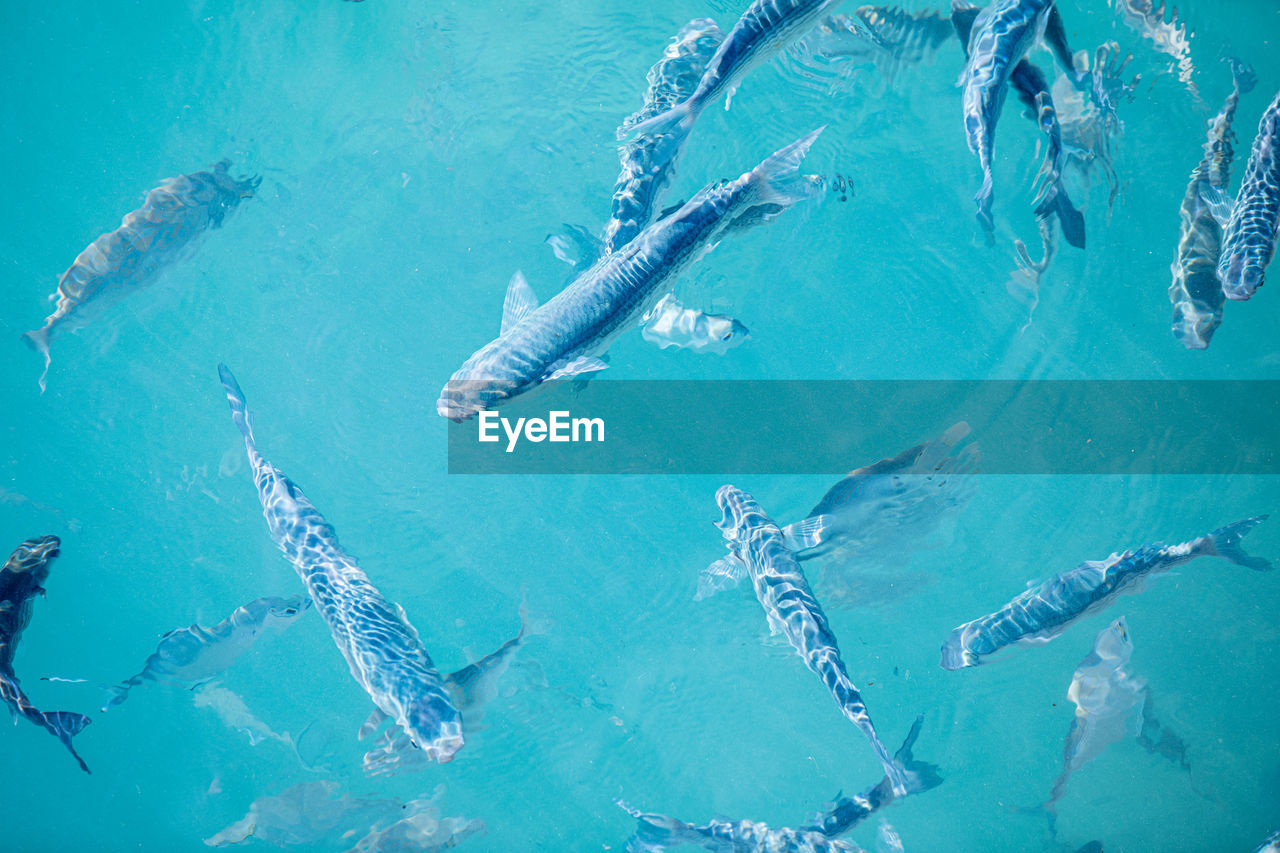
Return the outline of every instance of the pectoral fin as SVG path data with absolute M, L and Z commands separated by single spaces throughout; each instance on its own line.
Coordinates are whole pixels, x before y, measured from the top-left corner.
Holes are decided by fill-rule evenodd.
M 578 375 L 602 370 L 608 367 L 607 363 L 598 357 L 581 356 L 565 363 L 545 376 L 543 381 L 549 381 L 557 379 L 568 378 Z
M 375 708 L 360 728 L 357 734 L 358 740 L 364 740 L 375 732 L 390 716 L 384 712 L 379 708 Z

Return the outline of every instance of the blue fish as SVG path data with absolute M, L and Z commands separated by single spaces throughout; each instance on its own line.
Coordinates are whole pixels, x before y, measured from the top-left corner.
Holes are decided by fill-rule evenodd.
M 737 86 L 750 70 L 763 63 L 815 25 L 827 9 L 840 0 L 755 0 L 724 39 L 708 63 L 696 89 L 687 99 L 668 110 L 645 120 L 620 127 L 618 135 L 620 139 L 632 135 L 666 132 L 673 128 L 687 133 L 705 107 L 713 103 L 726 91 L 730 100 Z
M 51 334 L 63 327 L 71 327 L 84 322 L 87 305 L 102 302 L 151 282 L 161 270 L 177 261 L 204 231 L 218 227 L 243 199 L 251 197 L 262 179 L 255 177 L 237 181 L 228 175 L 229 161 L 223 160 L 211 169 L 167 179 L 147 194 L 142 207 L 127 214 L 118 228 L 102 235 L 82 251 L 60 279 L 56 294 L 56 310 L 47 318 L 43 327 L 22 335 L 26 342 L 45 357 L 45 371 L 39 382 L 43 392 L 50 362 L 49 345 Z
M 771 828 L 765 824 L 751 821 L 714 820 L 702 825 L 696 825 L 663 815 L 642 812 L 619 800 L 614 801 L 638 821 L 638 827 L 625 848 L 628 853 L 657 853 L 671 846 L 692 845 L 718 853 L 861 853 L 861 849 L 850 842 L 832 839 L 816 831 L 785 828 Z
M 1068 158 L 1050 88 L 1045 75 L 1038 66 L 1023 58 L 1015 64 L 1009 74 L 1009 84 L 1047 138 L 1046 154 L 1037 179 L 1040 188 L 1037 194 L 1035 213 L 1042 221 L 1051 215 L 1056 215 L 1064 236 L 1069 244 L 1078 248 L 1085 247 L 1085 226 L 1083 216 L 1072 204 L 1062 180 L 1062 173 Z M 974 24 L 980 13 L 976 7 L 953 2 L 952 23 L 967 54 Z
M 17 547 L 0 570 L 0 700 L 8 705 L 15 719 L 20 715 L 48 731 L 60 740 L 87 774 L 89 769 L 72 744 L 72 738 L 91 722 L 87 716 L 67 711 L 43 712 L 33 706 L 22 690 L 12 665 L 19 641 L 32 616 L 34 598 L 45 593 L 43 585 L 49 574 L 52 560 L 60 554 L 60 539 L 50 535 L 26 540 Z
M 717 491 L 716 499 L 723 516 L 717 524 L 734 554 L 744 562 L 772 630 L 785 636 L 809 669 L 822 679 L 843 713 L 866 736 L 885 769 L 895 796 L 905 796 L 913 786 L 909 774 L 887 751 L 878 737 L 860 693 L 848 675 L 834 635 L 781 531 L 750 494 L 727 484 Z
M 797 561 L 838 556 L 842 565 L 882 562 L 888 553 L 900 558 L 925 540 L 944 515 L 968 502 L 973 490 L 973 480 L 965 475 L 975 472 L 977 451 L 972 444 L 955 453 L 957 443 L 969 434 L 969 426 L 962 421 L 945 431 L 939 438 L 914 446 L 893 457 L 854 470 L 829 489 L 804 519 L 780 528 L 786 545 Z M 695 601 L 734 586 L 748 576 L 745 563 L 732 553 L 701 572 Z M 824 597 L 844 598 L 841 581 L 846 580 L 839 566 L 828 564 L 822 576 Z
M 147 681 L 158 682 L 162 680 L 179 683 L 190 689 L 205 684 L 230 666 L 255 643 L 259 636 L 267 632 L 287 628 L 311 606 L 311 600 L 304 595 L 289 598 L 267 597 L 257 599 L 235 610 L 230 616 L 211 628 L 196 624 L 168 632 L 145 662 L 142 670 L 119 685 L 109 688 L 110 696 L 102 711 L 107 710 L 125 701 L 131 689 Z
M 521 275 L 513 279 L 507 294 L 499 337 L 471 355 L 445 386 L 437 403 L 438 414 L 459 422 L 554 379 L 600 370 L 607 366 L 600 358 L 615 338 L 647 314 L 670 287 L 675 278 L 726 234 L 770 219 L 817 191 L 813 183 L 798 175 L 799 165 L 820 132 L 820 128 L 765 159 L 759 166 L 731 182 L 708 186 L 676 211 L 649 226 L 625 247 L 603 258 L 541 307 Z
M 1267 837 L 1262 844 L 1253 853 L 1280 853 L 1280 831 L 1276 831 Z
M 992 156 L 995 130 L 1014 71 L 1032 46 L 1042 39 L 1053 52 L 1065 70 L 1080 82 L 1086 78 L 1075 71 L 1071 52 L 1066 43 L 1064 27 L 1052 0 L 995 0 L 973 17 L 967 44 L 967 62 L 960 79 L 966 136 L 971 151 L 978 155 L 983 174 L 983 185 L 975 196 L 979 218 L 990 243 L 994 241 Z M 973 7 L 960 0 L 953 0 L 953 23 L 957 23 L 957 13 L 969 13 Z
M 1234 153 L 1232 145 L 1233 132 L 1231 126 L 1240 96 L 1253 88 L 1256 79 L 1250 67 L 1232 59 L 1233 89 L 1217 115 L 1211 119 L 1203 157 L 1192 173 L 1180 210 L 1180 234 L 1176 258 L 1171 267 L 1173 278 L 1169 293 L 1173 308 L 1172 332 L 1188 349 L 1205 349 L 1222 321 L 1225 296 L 1217 268 L 1221 253 L 1223 229 L 1227 222 L 1232 201 L 1226 196 L 1230 181 L 1230 168 Z
M 381 712 L 390 717 L 428 758 L 445 764 L 464 744 L 461 718 L 418 635 L 399 605 L 386 599 L 340 545 L 336 533 L 296 485 L 260 455 L 255 446 L 244 394 L 227 366 L 219 364 L 219 375 L 227 394 L 233 420 L 242 435 L 267 523 L 273 539 L 297 570 L 355 678 Z
M 876 812 L 900 798 L 894 795 L 891 781 L 886 775 L 875 785 L 861 794 L 850 797 L 839 796 L 802 829 L 818 832 L 828 837 L 834 837 L 849 831 Z M 922 727 L 923 717 L 918 717 L 912 726 L 906 739 L 893 758 L 908 771 L 911 786 L 906 793 L 915 794 L 932 789 L 943 782 L 936 766 L 915 760 L 911 751 Z
M 1280 91 L 1262 116 L 1230 218 L 1224 232 L 1218 272 L 1225 295 L 1231 300 L 1248 300 L 1264 282 L 1265 270 L 1274 255 L 1280 230 Z
M 1015 643 L 1042 644 L 1055 638 L 1076 621 L 1110 606 L 1120 594 L 1140 592 L 1143 582 L 1148 576 L 1171 569 L 1197 557 L 1219 556 L 1237 564 L 1259 571 L 1269 571 L 1272 567 L 1268 561 L 1248 555 L 1239 545 L 1241 538 L 1268 517 L 1264 515 L 1234 523 L 1191 541 L 1171 546 L 1155 543 L 1121 554 L 1113 554 L 1104 561 L 1089 561 L 1030 588 L 994 613 L 961 625 L 953 630 L 942 647 L 941 667 L 952 670 L 979 665 L 981 658 Z

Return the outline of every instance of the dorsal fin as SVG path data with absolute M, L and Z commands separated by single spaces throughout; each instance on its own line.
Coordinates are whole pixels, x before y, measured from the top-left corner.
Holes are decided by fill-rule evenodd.
M 517 270 L 510 280 L 504 302 L 500 334 L 504 334 L 524 317 L 535 309 L 538 305 L 536 296 L 521 271 Z

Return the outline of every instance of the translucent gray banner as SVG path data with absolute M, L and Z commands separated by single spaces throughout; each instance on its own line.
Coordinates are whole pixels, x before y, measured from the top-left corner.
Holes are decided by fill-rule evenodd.
M 935 439 L 960 422 L 969 425 L 966 441 L 979 454 L 978 474 L 1280 474 L 1280 381 L 597 381 L 553 382 L 477 418 L 449 425 L 448 470 L 454 474 L 837 474 L 895 456 L 915 444 Z

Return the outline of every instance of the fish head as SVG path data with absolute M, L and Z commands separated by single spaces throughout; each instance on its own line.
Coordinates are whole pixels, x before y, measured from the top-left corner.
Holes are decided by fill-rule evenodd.
M 264 624 L 281 628 L 286 627 L 302 615 L 313 604 L 308 596 L 299 596 L 294 598 L 282 599 L 268 599 L 266 613 L 264 619 Z
M 1099 633 L 1095 643 L 1095 653 L 1101 660 L 1118 662 L 1122 664 L 1129 660 L 1133 648 L 1125 619 L 1122 615 Z
M 402 725 L 416 747 L 424 751 L 429 759 L 442 764 L 449 762 L 464 745 L 461 715 L 443 694 L 425 693 L 415 697 L 405 710 Z
M 60 553 L 60 540 L 57 536 L 47 535 L 23 541 L 4 564 L 4 570 L 18 574 L 30 572 L 38 572 L 46 567 Z
M 1172 327 L 1174 336 L 1188 349 L 1206 349 L 1209 345 L 1211 338 L 1221 323 L 1222 318 L 1220 313 L 1216 314 L 1212 312 L 1200 312 L 1184 308 Z
M 956 627 L 941 648 L 941 657 L 940 666 L 944 669 L 952 671 L 964 668 L 980 665 L 980 657 L 970 649 L 965 642 L 966 630 L 969 626 Z
M 749 331 L 746 326 L 736 319 L 726 315 L 706 315 L 707 327 L 706 349 L 717 354 L 723 354 L 727 351 L 745 342 L 750 336 Z

